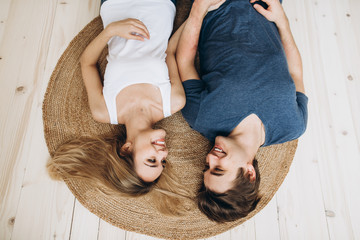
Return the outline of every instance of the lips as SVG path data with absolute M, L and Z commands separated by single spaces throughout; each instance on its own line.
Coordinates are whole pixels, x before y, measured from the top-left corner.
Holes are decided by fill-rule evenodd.
M 225 153 L 225 152 L 219 145 L 215 145 L 213 150 L 220 153 Z
M 152 144 L 163 147 L 165 148 L 166 146 L 165 139 L 158 139 L 154 141 L 153 140 Z
M 218 145 L 215 145 L 211 152 L 212 154 L 218 157 L 222 157 L 227 154 L 226 153 L 219 145 Z

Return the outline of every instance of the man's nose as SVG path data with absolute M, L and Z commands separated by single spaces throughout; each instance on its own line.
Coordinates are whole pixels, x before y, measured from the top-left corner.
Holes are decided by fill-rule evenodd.
M 212 154 L 209 154 L 208 157 L 208 164 L 210 168 L 213 166 L 218 165 L 218 160 L 220 159 L 216 156 Z

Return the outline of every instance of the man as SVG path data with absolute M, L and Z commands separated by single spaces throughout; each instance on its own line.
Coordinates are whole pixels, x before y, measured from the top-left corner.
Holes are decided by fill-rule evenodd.
M 302 135 L 306 128 L 307 120 L 307 99 L 304 89 L 301 58 L 290 30 L 289 23 L 279 0 L 250 1 L 246 0 L 227 0 L 226 2 L 213 0 L 195 0 L 181 36 L 176 56 L 180 74 L 186 94 L 186 105 L 182 112 L 189 125 L 214 143 L 214 147 L 206 157 L 206 167 L 204 171 L 204 185 L 198 195 L 198 206 L 210 219 L 220 222 L 232 221 L 245 216 L 255 208 L 260 197 L 258 192 L 260 177 L 255 156 L 260 147 L 281 143 L 295 139 Z M 201 77 L 197 73 L 194 63 L 197 47 L 199 52 Z M 208 9 L 215 5 L 220 8 L 207 13 Z

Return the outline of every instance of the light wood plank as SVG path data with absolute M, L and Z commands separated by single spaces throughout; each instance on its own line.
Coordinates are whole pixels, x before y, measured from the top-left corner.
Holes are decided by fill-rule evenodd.
M 205 240 L 220 240 L 227 239 L 232 240 L 231 236 L 231 232 L 230 231 L 226 231 L 226 232 L 219 234 L 215 236 L 204 239 Z
M 0 3 L 0 47 L 2 42 L 2 41 L 4 37 L 4 33 L 6 25 L 8 18 L 10 7 L 11 0 L 2 0 Z M 0 54 L 0 58 L 2 58 L 1 56 L 1 52 Z M 0 63 L 1 65 L 1 60 Z
M 58 1 L 58 9 L 56 21 L 62 26 L 60 31 L 55 32 L 52 43 L 56 46 L 61 46 L 61 48 L 56 48 L 56 51 L 50 53 L 51 57 L 53 53 L 56 56 L 60 56 L 74 36 L 87 24 L 94 18 L 99 15 L 100 4 L 100 0 L 93 1 L 93 0 L 75 0 L 71 1 Z M 97 239 L 99 232 L 99 218 L 90 212 L 79 203 L 76 200 L 76 205 L 74 209 L 73 222 L 71 232 L 71 239 Z M 54 69 L 56 62 L 53 62 L 49 67 L 49 69 Z
M 278 216 L 277 208 L 276 195 L 268 204 L 268 205 L 257 214 L 254 217 L 255 222 L 256 238 L 258 240 L 270 240 L 268 239 L 275 240 L 280 239 Z
M 237 239 L 244 239 L 255 240 L 256 238 L 255 223 L 255 219 L 253 218 L 251 218 L 244 223 L 229 231 L 230 233 L 230 238 L 228 238 L 233 240 Z M 222 238 L 225 239 L 227 238 Z
M 346 86 L 346 92 L 351 110 L 353 124 L 356 136 L 358 151 L 360 151 L 360 111 L 355 111 L 360 109 L 360 97 L 358 93 L 360 92 L 360 70 L 359 72 L 360 61 L 360 3 L 352 4 L 353 1 L 344 1 L 334 0 L 332 3 L 336 19 L 334 22 L 336 30 L 336 36 L 339 52 L 339 63 L 341 67 L 343 76 L 342 76 L 341 80 L 345 82 Z
M 311 87 L 309 83 L 317 80 L 313 75 L 313 71 L 317 70 L 317 66 L 312 60 L 313 53 L 309 47 L 313 37 L 309 31 L 308 27 L 311 20 L 307 14 L 309 10 L 308 6 L 305 6 L 303 1 L 284 1 L 284 7 L 288 15 L 293 34 L 303 59 L 305 88 L 310 99 L 308 108 L 309 110 L 309 115 L 307 132 L 300 138 L 298 148 L 289 173 L 283 185 L 277 193 L 277 201 L 279 213 L 279 221 L 281 238 L 288 239 L 328 239 L 328 233 L 323 202 L 321 184 L 319 173 L 319 168 L 316 158 L 316 149 L 313 145 L 312 129 L 314 126 L 312 119 L 312 111 L 317 111 L 317 107 L 313 103 L 312 99 L 314 92 L 307 90 Z
M 33 104 L 33 108 L 32 114 L 29 118 L 35 121 L 30 125 L 37 126 L 34 131 L 30 129 L 26 132 L 31 140 L 24 141 L 34 143 L 26 147 L 34 150 L 36 154 L 29 156 L 25 154 L 24 159 L 30 159 L 28 165 L 24 182 L 29 182 L 32 184 L 23 184 L 26 186 L 21 193 L 21 198 L 15 221 L 15 225 L 14 229 L 21 229 L 13 235 L 12 239 L 27 239 L 56 238 L 65 239 L 69 237 L 74 202 L 74 198 L 63 183 L 56 183 L 50 180 L 46 172 L 44 172 L 46 161 L 48 157 L 47 151 L 43 136 L 41 113 L 42 100 L 51 72 L 62 52 L 78 31 L 98 14 L 98 6 L 83 1 L 82 4 L 78 1 L 76 6 L 63 4 L 65 2 L 61 1 L 56 4 L 56 0 L 51 6 L 61 5 L 56 13 L 57 18 L 53 25 L 54 17 L 54 10 L 46 9 L 46 4 L 33 5 L 42 8 L 32 11 L 36 14 L 40 17 L 43 17 L 36 12 L 48 13 L 52 15 L 52 19 L 43 21 L 51 26 L 45 29 L 43 34 L 34 33 L 34 37 L 42 37 L 46 39 L 47 35 L 52 36 L 50 47 L 55 53 L 48 56 L 46 51 L 49 47 L 49 40 L 44 40 L 40 41 L 42 52 L 38 55 L 31 56 L 40 58 L 42 62 L 38 66 L 38 71 L 42 73 L 44 68 L 46 71 L 45 76 L 34 76 L 37 78 L 44 79 L 42 86 L 35 89 L 38 91 L 34 94 L 33 103 L 30 100 L 28 105 Z M 65 30 L 70 35 L 64 35 L 59 43 L 57 36 Z M 12 212 L 16 211 L 16 201 L 12 201 L 13 207 L 6 206 L 12 210 Z M 35 215 L 39 221 L 32 221 L 33 226 L 27 222 Z M 77 24 L 71 23 L 64 23 L 63 18 L 73 22 L 77 20 Z M 44 154 L 43 161 L 39 161 L 39 152 Z M 39 25 L 40 20 L 33 24 L 38 29 L 42 29 Z M 21 187 L 12 186 L 16 190 L 21 190 Z M 83 12 L 84 8 L 88 8 L 89 12 Z M 31 12 L 31 10 L 25 6 L 25 10 Z M 80 10 L 84 14 L 75 14 Z M 56 29 L 52 32 L 51 30 L 54 25 Z M 46 64 L 46 68 L 43 60 L 47 59 Z M 24 177 L 17 177 L 21 181 Z M 17 171 L 22 174 L 25 171 Z M 18 7 L 23 5 L 16 4 Z M 90 9 L 92 5 L 94 9 Z M 30 48 L 37 45 L 32 45 Z
M 321 55 L 320 61 L 323 63 L 323 69 L 319 79 L 325 80 L 327 94 L 329 106 L 329 115 L 322 117 L 333 121 L 326 126 L 331 126 L 331 141 L 327 141 L 324 134 L 321 140 L 326 142 L 326 148 L 327 157 L 321 160 L 321 167 L 327 168 L 326 177 L 326 183 L 332 183 L 325 186 L 332 196 L 325 196 L 325 201 L 326 209 L 332 209 L 327 203 L 337 204 L 335 213 L 344 216 L 342 229 L 332 232 L 333 229 L 341 226 L 338 222 L 331 227 L 331 237 L 338 238 L 344 238 L 345 236 L 341 234 L 342 231 L 347 233 L 349 237 L 359 236 L 358 231 L 358 227 L 352 227 L 354 222 L 359 222 L 358 216 L 353 213 L 359 213 L 360 211 L 358 204 L 360 196 L 358 185 L 360 181 L 360 177 L 358 173 L 360 168 L 359 150 L 357 148 L 357 142 L 355 134 L 354 122 L 352 120 L 352 116 L 344 78 L 346 75 L 341 63 L 343 60 L 340 54 L 342 47 L 338 45 L 337 38 L 333 33 L 339 31 L 340 26 L 336 25 L 337 8 L 333 1 L 330 5 L 328 1 L 318 1 L 318 6 L 314 9 L 315 25 L 316 29 L 319 34 L 318 43 L 318 49 Z M 337 203 L 333 202 L 334 199 L 340 199 Z M 318 122 L 319 125 L 326 123 L 325 122 Z M 327 146 L 332 146 L 330 150 Z M 324 106 L 323 104 L 318 106 Z
M 42 1 L 41 4 L 34 4 L 29 1 L 24 2 L 13 0 L 10 7 L 3 39 L 0 46 L 1 57 L 0 72 L 1 85 L 2 93 L 0 97 L 0 115 L 5 117 L 0 119 L 0 129 L 1 142 L 0 161 L 1 165 L 0 176 L 0 195 L 1 203 L 0 222 L 1 226 L 0 239 L 8 239 L 11 237 L 13 225 L 16 224 L 16 215 L 23 182 L 24 175 L 30 149 L 29 145 L 34 125 L 29 125 L 34 123 L 35 117 L 30 120 L 31 116 L 36 116 L 36 109 L 33 104 L 37 94 L 39 83 L 43 76 L 43 71 L 46 55 L 42 49 L 47 48 L 50 38 L 52 20 L 54 15 L 55 5 L 50 1 Z M 41 128 L 38 133 L 42 133 Z
M 302 138 L 299 144 L 298 149 L 289 173 L 286 179 L 276 195 L 277 203 L 279 214 L 279 226 L 281 239 L 328 239 L 329 237 L 327 222 L 322 195 L 321 183 L 319 175 L 319 167 L 316 158 L 316 152 L 311 141 L 312 137 L 309 133 Z
M 97 240 L 98 238 L 99 224 L 100 221 L 98 217 L 90 212 L 83 206 L 77 201 L 76 201 L 73 218 L 72 226 L 71 231 L 70 240 Z
M 142 234 L 126 231 L 126 238 L 124 239 L 129 240 L 157 240 L 160 238 L 157 238 L 149 236 Z
M 100 220 L 99 233 L 98 240 L 126 240 L 126 231 L 116 227 L 102 220 Z

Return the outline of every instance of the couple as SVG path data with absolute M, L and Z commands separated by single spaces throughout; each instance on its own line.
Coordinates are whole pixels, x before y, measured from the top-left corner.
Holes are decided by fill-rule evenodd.
M 195 0 L 188 18 L 169 40 L 175 14 L 175 0 L 107 0 L 102 4 L 101 13 L 104 29 L 86 48 L 80 60 L 83 78 L 88 95 L 90 109 L 94 119 L 100 122 L 125 125 L 126 131 L 125 137 L 90 138 L 86 137 L 74 140 L 60 147 L 48 166 L 49 171 L 59 170 L 71 177 L 85 178 L 103 187 L 132 196 L 139 196 L 155 189 L 170 198 L 175 194 L 186 195 L 186 191 L 179 184 L 166 161 L 168 152 L 165 141 L 166 133 L 161 129 L 153 129 L 154 123 L 182 109 L 182 114 L 192 128 L 198 131 L 215 144 L 206 158 L 204 173 L 204 183 L 197 196 L 198 206 L 209 218 L 218 222 L 232 221 L 245 216 L 254 209 L 260 198 L 259 191 L 260 176 L 255 155 L 260 147 L 286 142 L 297 138 L 305 131 L 307 118 L 307 98 L 304 94 L 301 58 L 292 36 L 287 18 L 279 0 L 250 1 L 246 0 Z M 96 65 L 101 53 L 107 45 L 109 51 L 103 85 Z M 195 68 L 195 57 L 198 48 L 200 59 L 200 77 Z

